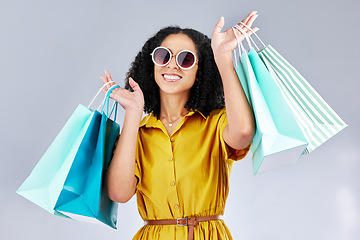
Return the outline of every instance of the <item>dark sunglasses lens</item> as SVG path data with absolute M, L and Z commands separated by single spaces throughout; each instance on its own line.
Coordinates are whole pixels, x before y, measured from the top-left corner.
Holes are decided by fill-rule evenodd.
M 169 60 L 170 59 L 170 55 L 169 51 L 166 51 L 168 50 L 162 48 L 158 48 L 154 53 L 154 60 L 157 64 L 162 65 L 166 64 Z
M 185 51 L 183 52 L 181 52 L 178 56 L 178 64 L 183 68 L 190 68 L 193 64 L 195 60 L 195 56 L 191 52 Z

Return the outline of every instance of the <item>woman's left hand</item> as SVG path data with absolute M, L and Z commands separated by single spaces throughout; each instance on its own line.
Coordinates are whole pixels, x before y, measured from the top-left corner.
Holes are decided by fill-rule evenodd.
M 221 33 L 221 31 L 224 25 L 224 18 L 222 17 L 216 25 L 211 38 L 211 46 L 214 54 L 215 60 L 223 57 L 227 57 L 231 59 L 233 50 L 237 47 L 238 44 L 232 28 L 227 29 L 225 32 Z M 251 27 L 253 23 L 258 16 L 256 11 L 252 11 L 242 22 L 249 27 Z M 235 27 L 235 31 L 240 42 L 245 39 L 244 35 L 237 29 Z M 245 31 L 249 36 L 253 33 L 240 23 L 236 24 Z M 255 32 L 259 29 L 256 27 L 252 29 Z

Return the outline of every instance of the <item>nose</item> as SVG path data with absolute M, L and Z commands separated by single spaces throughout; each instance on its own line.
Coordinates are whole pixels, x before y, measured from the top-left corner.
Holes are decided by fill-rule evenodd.
M 176 57 L 174 54 L 171 58 L 170 62 L 167 64 L 167 67 L 172 68 L 179 68 L 176 62 Z

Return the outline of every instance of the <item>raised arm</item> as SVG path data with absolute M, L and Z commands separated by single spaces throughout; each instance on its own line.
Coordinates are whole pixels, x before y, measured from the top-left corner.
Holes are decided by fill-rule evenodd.
M 235 70 L 233 65 L 232 56 L 232 52 L 237 46 L 237 40 L 231 27 L 221 34 L 221 30 L 224 25 L 224 18 L 222 17 L 217 24 L 212 34 L 211 45 L 213 50 L 215 61 L 218 67 L 222 79 L 224 91 L 226 111 L 228 122 L 228 124 L 225 128 L 223 134 L 224 141 L 231 147 L 235 149 L 245 149 L 250 143 L 255 133 L 255 122 L 252 110 L 248 103 L 247 99 Z M 242 22 L 249 26 L 251 26 L 257 16 L 256 12 L 252 11 Z M 244 37 L 239 30 L 236 30 L 239 41 L 243 41 Z M 257 31 L 259 29 L 254 27 L 253 31 Z M 251 35 L 248 29 L 243 29 L 247 32 Z M 240 23 L 239 27 L 243 27 Z
M 143 94 L 138 84 L 130 77 L 129 82 L 134 91 L 134 92 L 121 88 L 116 88 L 111 92 L 110 97 L 119 103 L 125 110 L 125 117 L 121 133 L 112 160 L 105 177 L 105 188 L 110 199 L 117 202 L 124 203 L 131 199 L 135 192 L 137 181 L 135 174 L 136 145 L 138 132 L 143 110 L 144 102 Z M 104 83 L 112 81 L 109 71 L 105 71 L 105 76 L 100 77 Z M 109 84 L 107 88 L 102 91 L 104 92 L 114 84 Z

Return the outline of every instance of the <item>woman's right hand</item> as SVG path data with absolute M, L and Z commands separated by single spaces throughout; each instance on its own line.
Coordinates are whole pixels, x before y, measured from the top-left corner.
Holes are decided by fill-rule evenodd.
M 126 112 L 127 110 L 134 111 L 138 111 L 142 114 L 144 106 L 144 97 L 140 87 L 131 77 L 128 82 L 134 91 L 135 92 L 132 92 L 126 89 L 122 88 L 114 88 L 110 94 L 110 98 L 118 102 L 125 110 Z M 105 70 L 105 76 L 100 77 L 104 84 L 109 83 L 107 82 L 113 81 L 109 72 Z M 106 93 L 110 87 L 111 88 L 113 85 L 117 85 L 115 83 L 111 83 L 107 85 L 102 89 L 102 92 Z

